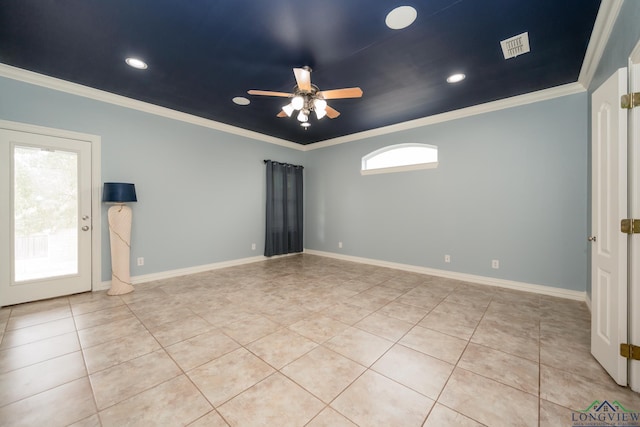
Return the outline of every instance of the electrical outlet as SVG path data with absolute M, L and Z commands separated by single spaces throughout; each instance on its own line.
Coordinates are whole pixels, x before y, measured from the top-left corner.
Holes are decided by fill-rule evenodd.
M 447 254 L 447 255 L 444 256 L 444 259 L 445 263 L 450 263 L 451 261 L 451 256 Z
M 144 264 L 144 257 L 138 257 L 137 260 L 137 265 L 139 266 L 143 266 Z
M 252 243 L 251 246 L 251 250 L 256 250 L 256 243 Z
M 342 242 L 338 242 L 338 248 L 342 248 L 343 247 L 343 243 Z
M 491 267 L 494 269 L 498 269 L 500 268 L 499 261 L 500 260 L 495 259 L 493 261 L 492 259 Z

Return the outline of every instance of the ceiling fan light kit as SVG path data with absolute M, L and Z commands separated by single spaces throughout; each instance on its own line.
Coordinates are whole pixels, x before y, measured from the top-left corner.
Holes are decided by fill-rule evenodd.
M 301 122 L 307 122 L 308 120 L 308 113 L 307 115 L 304 111 L 300 111 L 300 112 L 297 117 L 297 120 Z
M 282 109 L 288 117 L 291 117 L 292 114 L 295 109 L 292 103 L 290 103 L 282 107 Z
M 290 103 L 282 107 L 282 111 L 277 114 L 277 117 L 291 117 L 294 111 L 299 111 L 297 119 L 305 130 L 310 126 L 309 119 L 311 112 L 315 112 L 318 121 L 327 115 L 331 119 L 338 117 L 340 113 L 328 105 L 326 99 L 333 99 L 359 98 L 363 94 L 362 90 L 358 87 L 320 91 L 316 85 L 311 84 L 311 79 L 310 77 L 311 69 L 308 67 L 293 69 L 297 84 L 293 89 L 293 93 L 279 92 L 259 90 L 249 90 L 247 94 L 254 95 L 265 96 L 286 97 L 291 99 Z
M 319 110 L 324 111 L 326 110 L 327 102 L 323 99 L 319 98 L 315 98 L 313 102 L 314 104 L 314 108 L 317 112 Z
M 297 95 L 293 97 L 291 104 L 295 110 L 299 110 L 302 109 L 305 103 L 303 96 L 299 95 Z
M 325 109 L 321 109 L 317 108 L 313 111 L 315 111 L 317 119 L 319 120 L 323 118 L 326 114 L 326 110 Z

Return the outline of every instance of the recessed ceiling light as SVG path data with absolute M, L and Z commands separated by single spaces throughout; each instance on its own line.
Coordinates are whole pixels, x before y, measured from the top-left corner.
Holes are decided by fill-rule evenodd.
M 454 74 L 448 77 L 447 80 L 448 83 L 456 83 L 461 81 L 465 79 L 466 78 L 465 74 L 459 73 L 458 74 Z
M 395 30 L 402 29 L 407 27 L 413 23 L 417 17 L 417 13 L 416 9 L 410 6 L 401 6 L 392 10 L 386 17 L 385 22 L 388 27 Z
M 300 124 L 302 127 L 306 129 L 307 128 L 311 126 L 312 125 L 308 122 L 304 122 Z
M 147 69 L 148 65 L 143 61 L 137 58 L 129 57 L 125 59 L 125 62 L 130 66 L 137 69 Z
M 250 100 L 244 97 L 234 97 L 232 100 L 235 104 L 244 106 L 250 104 Z

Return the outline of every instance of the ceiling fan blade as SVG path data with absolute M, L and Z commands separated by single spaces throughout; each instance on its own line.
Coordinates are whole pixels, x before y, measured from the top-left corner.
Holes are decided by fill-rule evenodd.
M 353 98 L 357 98 L 362 97 L 363 91 L 358 87 L 354 87 L 350 88 L 337 89 L 333 90 L 321 91 L 320 94 L 324 99 L 336 99 Z
M 302 91 L 311 92 L 311 85 L 310 70 L 303 68 L 295 68 L 293 69 L 296 79 L 298 88 Z
M 293 95 L 294 94 L 282 92 L 269 91 L 259 90 L 249 90 L 247 93 L 251 95 L 276 96 L 274 97 L 292 97 Z
M 281 110 L 277 115 L 277 117 L 281 118 L 288 117 L 288 116 L 285 112 Z
M 340 114 L 340 112 L 339 112 L 333 108 L 327 105 L 325 109 L 327 116 L 332 119 L 337 118 Z

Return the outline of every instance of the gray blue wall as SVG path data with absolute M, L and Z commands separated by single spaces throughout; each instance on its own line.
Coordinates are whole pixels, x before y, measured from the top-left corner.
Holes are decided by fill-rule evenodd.
M 625 0 L 623 4 L 603 54 L 590 85 L 589 86 L 589 94 L 594 91 L 614 72 L 618 69 L 627 66 L 628 58 L 636 44 L 640 39 L 640 1 L 636 0 Z
M 161 117 L 0 77 L 0 119 L 98 135 L 102 137 L 102 181 L 135 182 L 139 203 L 133 203 L 132 260 L 144 256 L 146 265 L 139 267 L 132 261 L 131 274 L 135 276 L 261 255 L 264 247 L 264 215 L 265 184 L 263 160 L 267 158 L 299 164 L 303 162 L 303 152 Z M 102 279 L 110 280 L 110 260 L 106 205 L 103 209 Z M 254 241 L 257 245 L 257 251 L 250 250 Z
M 586 290 L 587 180 L 586 94 L 580 94 L 312 151 L 306 153 L 40 87 L 0 78 L 0 91 L 7 102 L 0 102 L 0 117 L 4 119 L 102 136 L 102 181 L 134 181 L 140 201 L 133 205 L 134 215 L 132 259 L 145 256 L 145 267 L 132 266 L 133 276 L 261 255 L 264 242 L 264 158 L 271 158 L 305 165 L 306 248 L 576 290 Z M 423 142 L 440 147 L 439 169 L 370 176 L 360 176 L 360 157 L 385 145 L 402 142 Z M 103 211 L 103 280 L 109 280 L 109 248 L 105 207 Z M 501 269 L 490 269 L 490 259 L 500 259 Z M 452 256 L 451 265 L 443 262 L 444 253 Z M 258 251 L 250 251 L 252 242 L 257 243 Z M 338 240 L 344 243 L 342 251 L 337 248 Z
M 306 153 L 306 248 L 445 270 L 584 291 L 587 278 L 586 212 L 587 208 L 587 97 L 585 93 L 551 100 L 316 150 Z M 363 156 L 383 146 L 406 142 L 419 142 L 438 146 L 440 163 L 437 169 L 368 176 L 360 176 L 360 163 Z M 491 259 L 500 259 L 500 270 L 491 269 Z M 444 254 L 451 254 L 452 263 L 444 263 Z M 343 249 L 338 249 L 338 241 L 343 241 Z

